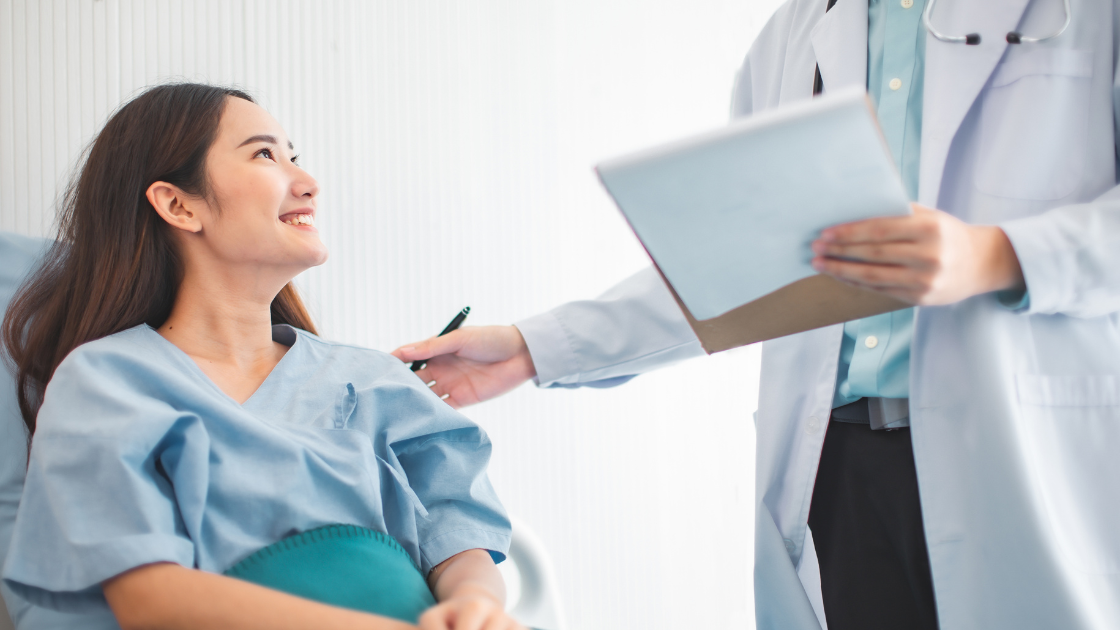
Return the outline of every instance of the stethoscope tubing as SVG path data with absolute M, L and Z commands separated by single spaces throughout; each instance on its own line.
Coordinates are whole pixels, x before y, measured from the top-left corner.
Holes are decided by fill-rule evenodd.
M 963 43 L 967 45 L 978 45 L 982 39 L 979 33 L 971 33 L 964 35 L 947 35 L 937 30 L 932 23 L 931 16 L 937 0 L 928 0 L 922 16 L 923 23 L 927 31 L 937 40 L 948 43 Z M 1071 0 L 1063 0 L 1065 20 L 1060 29 L 1052 34 L 1040 37 L 1025 36 L 1015 30 L 1006 34 L 1006 39 L 1009 44 L 1032 43 L 1038 43 L 1058 37 L 1065 32 L 1071 22 Z

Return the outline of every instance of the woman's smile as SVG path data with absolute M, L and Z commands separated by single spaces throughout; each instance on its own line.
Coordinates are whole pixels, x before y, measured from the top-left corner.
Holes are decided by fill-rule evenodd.
M 286 213 L 280 217 L 280 221 L 290 226 L 311 230 L 318 232 L 315 224 L 314 213 L 314 209 L 306 209 L 298 211 Z

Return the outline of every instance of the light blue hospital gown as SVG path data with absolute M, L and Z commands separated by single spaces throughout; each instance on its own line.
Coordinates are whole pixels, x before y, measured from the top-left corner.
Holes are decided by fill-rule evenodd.
M 491 445 L 483 430 L 442 402 L 397 359 L 380 352 L 327 342 L 289 326 L 274 326 L 274 339 L 291 347 L 255 394 L 240 406 L 211 382 L 188 356 L 144 324 L 79 347 L 63 361 L 49 385 L 39 416 L 23 497 L 4 574 L 5 584 L 33 603 L 61 610 L 93 612 L 107 608 L 99 583 L 132 568 L 160 560 L 219 573 L 259 549 L 295 533 L 334 523 L 359 525 L 393 535 L 426 574 L 434 565 L 465 549 L 484 548 L 500 561 L 509 546 L 510 524 L 486 474 Z

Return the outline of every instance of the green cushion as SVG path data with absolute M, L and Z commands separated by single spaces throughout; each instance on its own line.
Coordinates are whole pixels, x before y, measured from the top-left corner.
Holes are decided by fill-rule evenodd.
M 385 616 L 415 624 L 423 612 L 436 603 L 420 571 L 406 551 L 389 535 L 365 528 L 349 525 L 331 525 L 298 534 L 261 549 L 226 571 L 226 575 L 323 603 Z

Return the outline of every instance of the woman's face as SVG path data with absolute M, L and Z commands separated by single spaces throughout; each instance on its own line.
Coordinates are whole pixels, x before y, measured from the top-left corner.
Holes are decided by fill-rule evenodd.
M 316 229 L 318 185 L 315 179 L 298 166 L 292 144 L 278 122 L 260 106 L 239 98 L 229 97 L 215 139 L 207 158 L 207 170 L 213 207 L 202 218 L 202 234 L 209 250 L 225 264 L 276 269 L 287 280 L 306 269 L 323 263 L 329 255 Z

